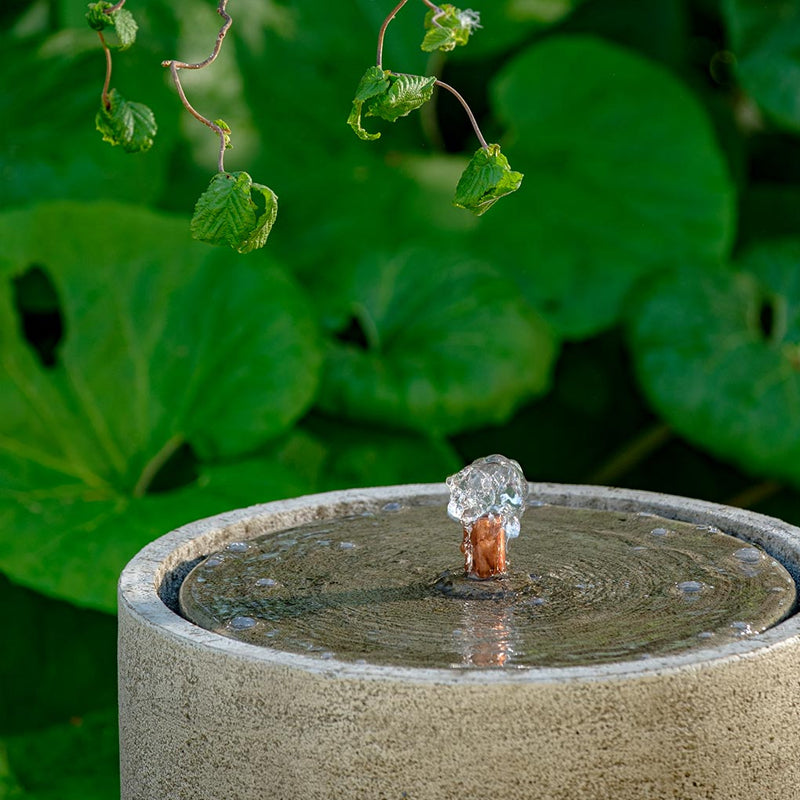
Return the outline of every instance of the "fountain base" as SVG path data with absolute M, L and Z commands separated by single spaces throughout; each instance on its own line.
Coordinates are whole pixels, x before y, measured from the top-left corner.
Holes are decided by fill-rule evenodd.
M 312 496 L 233 512 L 185 526 L 148 545 L 124 570 L 119 587 L 119 667 L 122 800 L 178 799 L 297 800 L 372 800 L 379 797 L 421 800 L 456 800 L 490 793 L 509 800 L 544 798 L 647 800 L 782 800 L 795 796 L 800 777 L 800 623 L 796 614 L 755 637 L 674 655 L 579 667 L 455 669 L 398 667 L 331 660 L 250 645 L 195 626 L 176 613 L 178 590 L 185 575 L 200 558 L 229 544 L 311 521 L 376 510 L 409 497 L 448 497 L 443 485 L 386 488 Z M 598 488 L 532 484 L 535 498 L 556 505 L 648 513 L 721 529 L 759 546 L 786 566 L 796 581 L 800 572 L 800 530 L 777 520 L 722 506 L 670 496 Z M 480 752 L 480 763 L 495 765 L 490 774 L 465 766 L 464 752 Z

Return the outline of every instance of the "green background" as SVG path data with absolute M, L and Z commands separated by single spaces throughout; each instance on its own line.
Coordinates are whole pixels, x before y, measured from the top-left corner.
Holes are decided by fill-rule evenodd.
M 128 0 L 140 29 L 134 47 L 114 54 L 113 88 L 154 110 L 160 130 L 150 152 L 132 156 L 103 142 L 94 125 L 104 74 L 104 56 L 79 0 L 8 0 L 0 10 L 0 119 L 0 596 L 5 614 L 0 662 L 0 798 L 112 799 L 117 793 L 114 585 L 121 567 L 145 543 L 182 523 L 239 506 L 333 488 L 440 480 L 476 457 L 499 451 L 520 461 L 529 479 L 648 488 L 735 504 L 800 521 L 800 0 L 475 0 L 485 26 L 449 56 L 421 52 L 425 5 L 411 0 L 388 29 L 383 66 L 401 72 L 438 75 L 468 98 L 486 135 L 526 177 L 520 189 L 478 218 L 451 206 L 455 183 L 478 143 L 459 105 L 446 93 L 394 124 L 370 119 L 381 140 L 362 143 L 345 124 L 355 87 L 374 57 L 377 31 L 391 1 L 229 0 L 233 26 L 213 67 L 183 76 L 186 93 L 199 111 L 233 129 L 226 169 L 244 170 L 279 196 L 279 216 L 265 249 L 244 255 L 192 241 L 188 218 L 215 170 L 217 139 L 183 110 L 161 64 L 164 59 L 203 60 L 220 26 L 212 0 Z

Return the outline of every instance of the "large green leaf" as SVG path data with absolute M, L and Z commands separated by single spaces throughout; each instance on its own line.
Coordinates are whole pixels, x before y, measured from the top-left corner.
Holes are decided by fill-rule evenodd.
M 16 736 L 0 741 L 0 797 L 4 800 L 112 800 L 119 797 L 119 760 L 117 715 L 115 707 L 37 732 Z
M 632 326 L 632 344 L 640 379 L 653 405 L 677 431 L 702 447 L 752 473 L 782 478 L 800 485 L 800 240 L 788 240 L 757 246 L 743 257 L 736 272 L 719 271 L 709 275 L 687 270 L 660 279 L 643 298 Z
M 0 215 L 0 277 L 7 281 L 36 263 L 51 274 L 61 300 L 66 334 L 54 368 L 44 369 L 22 337 L 8 289 L 0 297 L 0 567 L 18 582 L 98 609 L 113 610 L 115 574 L 131 554 L 149 539 L 175 525 L 226 508 L 307 488 L 273 459 L 252 458 L 240 463 L 212 463 L 245 455 L 287 430 L 313 399 L 320 359 L 316 331 L 304 298 L 280 270 L 266 263 L 256 266 L 190 241 L 185 221 L 113 204 L 84 205 L 63 203 Z M 154 476 L 173 453 L 189 445 L 201 460 L 197 482 L 174 492 L 147 495 Z
M 319 491 L 328 490 L 413 483 L 442 482 L 449 475 L 461 469 L 463 463 L 453 448 L 445 440 L 358 424 L 316 415 L 303 423 L 303 428 L 325 447 L 325 456 L 319 466 Z
M 503 210 L 486 216 L 474 233 L 475 247 L 514 277 L 529 300 L 541 307 L 567 337 L 583 337 L 617 321 L 624 297 L 637 278 L 656 268 L 683 259 L 720 260 L 728 251 L 733 230 L 733 190 L 708 120 L 691 93 L 662 68 L 620 48 L 589 37 L 554 37 L 528 49 L 504 69 L 492 88 L 498 110 L 512 128 L 506 151 L 511 162 L 529 176 L 525 190 L 505 201 Z
M 523 400 L 547 389 L 555 346 L 546 324 L 510 289 L 507 281 L 493 269 L 467 258 L 447 255 L 430 250 L 416 250 L 391 258 L 376 256 L 366 257 L 344 277 L 340 291 L 349 304 L 356 333 L 355 342 L 348 341 L 348 331 L 341 332 L 338 340 L 331 342 L 318 403 L 324 410 L 351 418 L 442 434 L 506 419 Z
M 723 5 L 730 36 L 730 45 L 737 58 L 737 71 L 742 85 L 770 117 L 783 126 L 800 130 L 800 94 L 797 89 L 800 84 L 800 0 L 724 0 Z

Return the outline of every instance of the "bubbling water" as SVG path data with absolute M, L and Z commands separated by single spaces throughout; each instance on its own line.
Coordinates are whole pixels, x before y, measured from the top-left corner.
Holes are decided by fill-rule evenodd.
M 790 613 L 795 603 L 795 584 L 782 566 L 760 549 L 711 528 L 630 513 L 575 509 L 529 502 L 507 575 L 486 581 L 460 580 L 471 592 L 447 592 L 448 576 L 464 574 L 455 547 L 457 541 L 442 502 L 411 498 L 362 515 L 316 521 L 247 541 L 247 548 L 228 547 L 202 561 L 185 580 L 180 590 L 181 613 L 202 627 L 245 642 L 324 659 L 414 667 L 517 669 L 596 664 L 659 656 L 731 642 L 761 632 Z

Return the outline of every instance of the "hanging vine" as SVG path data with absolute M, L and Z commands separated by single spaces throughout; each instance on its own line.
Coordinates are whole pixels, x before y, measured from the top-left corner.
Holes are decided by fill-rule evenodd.
M 378 34 L 376 65 L 368 68 L 358 86 L 347 122 L 361 140 L 374 140 L 380 138 L 381 132 L 370 133 L 362 126 L 362 117 L 376 117 L 392 122 L 419 108 L 431 99 L 434 88 L 444 89 L 453 95 L 464 109 L 480 144 L 458 182 L 453 204 L 481 216 L 500 198 L 517 190 L 522 182 L 523 174 L 512 170 L 499 145 L 488 144 L 468 103 L 456 89 L 434 77 L 415 75 L 385 69 L 383 65 L 383 49 L 386 30 L 391 22 L 409 0 L 401 0 L 384 20 Z M 425 34 L 420 48 L 427 52 L 439 51 L 448 52 L 459 46 L 466 45 L 472 33 L 479 27 L 479 14 L 471 9 L 461 10 L 449 4 L 438 6 L 429 0 L 422 0 L 429 9 L 424 20 Z

